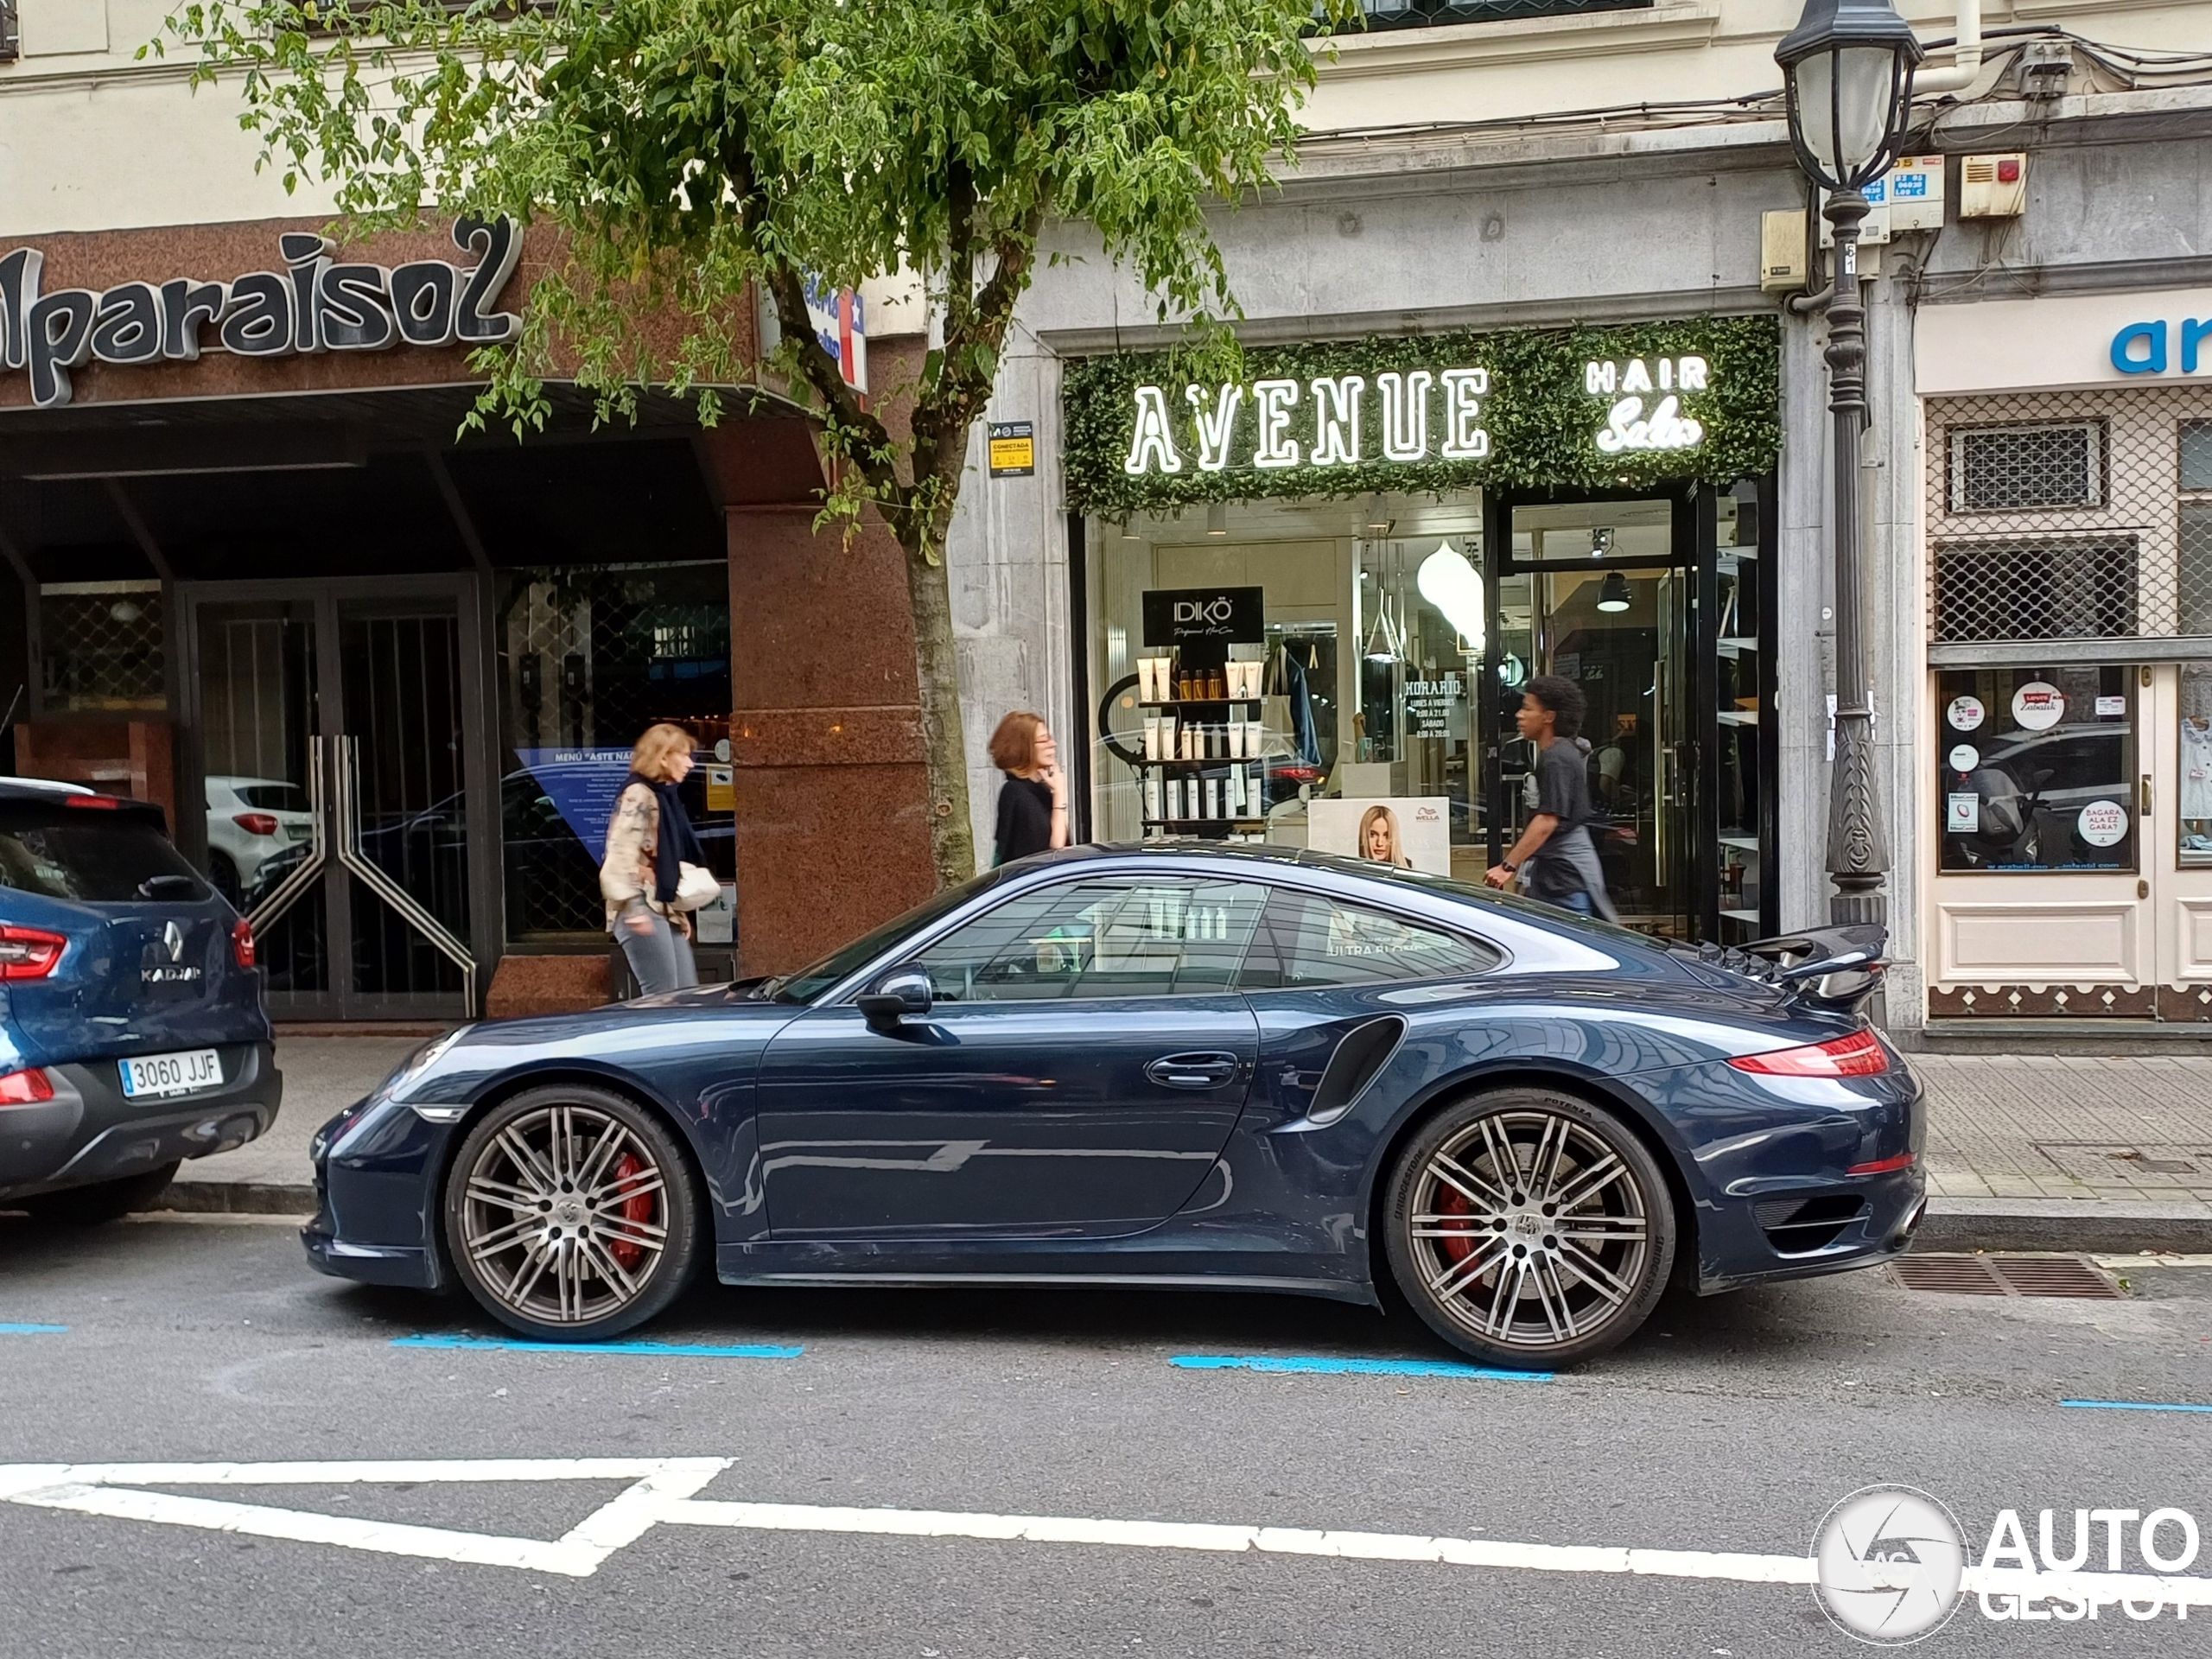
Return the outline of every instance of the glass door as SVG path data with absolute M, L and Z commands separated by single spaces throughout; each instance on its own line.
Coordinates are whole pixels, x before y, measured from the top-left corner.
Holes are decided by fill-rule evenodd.
M 1534 750 L 1512 725 L 1528 680 L 1541 674 L 1566 678 L 1581 690 L 1586 708 L 1581 735 L 1595 819 L 1592 830 L 1611 898 L 1624 925 L 1667 938 L 1697 938 L 1702 854 L 1694 834 L 1700 746 L 1694 740 L 1694 567 L 1677 550 L 1678 502 L 1659 499 L 1500 505 L 1506 519 L 1493 584 L 1492 666 L 1498 689 L 1491 726 L 1491 856 L 1493 861 L 1518 837 L 1535 810 Z
M 482 764 L 471 733 L 482 723 L 467 584 L 413 579 L 404 594 L 356 582 L 190 586 L 182 590 L 191 650 L 191 766 L 205 806 L 198 823 L 181 824 L 181 839 L 256 926 L 273 1014 L 295 1019 L 454 1018 L 474 1013 L 477 1000 L 480 867 L 497 849 L 472 844 L 468 825 L 493 821 L 476 804 Z

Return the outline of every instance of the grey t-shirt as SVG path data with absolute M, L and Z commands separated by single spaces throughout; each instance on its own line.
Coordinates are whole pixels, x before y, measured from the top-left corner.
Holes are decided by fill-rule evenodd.
M 1560 842 L 1592 819 L 1586 756 L 1579 745 L 1570 739 L 1560 739 L 1539 751 L 1534 773 L 1536 783 L 1535 812 L 1552 816 L 1559 821 L 1546 842 L 1529 860 L 1531 891 L 1540 893 L 1581 890 L 1582 880 L 1559 853 Z

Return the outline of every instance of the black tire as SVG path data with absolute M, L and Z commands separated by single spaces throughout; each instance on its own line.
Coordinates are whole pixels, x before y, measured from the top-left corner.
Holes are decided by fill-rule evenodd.
M 209 874 L 211 882 L 232 908 L 243 914 L 246 909 L 241 882 L 236 865 L 230 856 L 219 850 L 210 854 Z
M 138 1174 L 48 1193 L 21 1201 L 21 1207 L 36 1218 L 77 1225 L 97 1225 L 117 1220 L 127 1214 L 149 1209 L 171 1182 L 181 1165 L 174 1161 Z
M 706 1255 L 703 1205 L 689 1159 L 677 1137 L 658 1115 L 613 1091 L 588 1085 L 560 1084 L 531 1089 L 493 1107 L 473 1124 L 448 1171 L 442 1202 L 445 1242 L 457 1278 L 485 1310 L 516 1332 L 539 1340 L 584 1342 L 605 1338 L 641 1325 L 665 1309 L 685 1287 Z
M 1657 1163 L 1639 1137 L 1612 1115 L 1572 1096 L 1536 1088 L 1509 1088 L 1449 1104 L 1418 1129 L 1390 1172 L 1382 1217 L 1391 1277 L 1415 1313 L 1438 1336 L 1482 1363 L 1513 1370 L 1566 1368 L 1613 1347 L 1643 1325 L 1669 1282 L 1678 1230 L 1669 1188 Z

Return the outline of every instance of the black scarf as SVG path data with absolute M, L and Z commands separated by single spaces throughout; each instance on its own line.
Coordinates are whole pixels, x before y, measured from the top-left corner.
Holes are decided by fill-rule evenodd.
M 675 899 L 680 880 L 680 864 L 686 861 L 702 866 L 706 863 L 705 854 L 681 800 L 678 784 L 649 778 L 632 772 L 629 782 L 645 785 L 655 794 L 658 804 L 658 832 L 653 853 L 656 899 L 665 906 Z

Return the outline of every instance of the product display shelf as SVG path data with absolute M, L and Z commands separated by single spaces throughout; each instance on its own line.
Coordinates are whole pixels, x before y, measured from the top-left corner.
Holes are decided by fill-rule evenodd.
M 1263 700 L 1259 698 L 1246 696 L 1231 698 L 1180 698 L 1160 701 L 1142 701 L 1138 705 L 1141 709 L 1177 709 L 1193 707 L 1208 708 L 1223 708 L 1231 706 L 1257 707 Z
M 1216 818 L 1144 818 L 1141 823 L 1146 829 L 1166 829 L 1198 828 L 1234 830 L 1237 829 L 1264 828 L 1268 822 L 1264 817 L 1241 815 L 1233 817 Z

